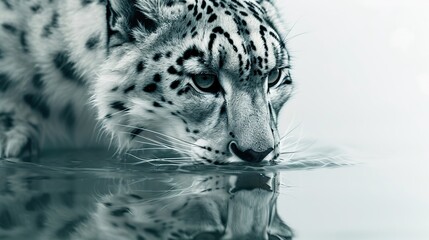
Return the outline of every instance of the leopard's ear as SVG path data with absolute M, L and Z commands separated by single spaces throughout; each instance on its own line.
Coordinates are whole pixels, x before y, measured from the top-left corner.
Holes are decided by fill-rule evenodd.
M 106 6 L 106 14 L 108 29 L 109 47 L 117 46 L 127 42 L 131 42 L 136 40 L 136 36 L 139 35 L 155 32 L 162 23 L 169 19 L 173 19 L 182 14 L 183 12 L 185 1 L 181 0 L 108 0 Z
M 136 27 L 146 31 L 151 32 L 155 31 L 158 25 L 155 19 L 151 18 L 139 9 L 137 5 L 138 0 L 108 0 L 106 6 L 106 13 L 107 27 L 109 43 L 109 47 L 113 47 L 124 44 L 123 43 L 135 41 L 135 37 L 133 31 Z

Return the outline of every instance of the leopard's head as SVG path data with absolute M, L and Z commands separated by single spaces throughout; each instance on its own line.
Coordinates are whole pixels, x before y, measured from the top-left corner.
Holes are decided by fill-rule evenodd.
M 94 101 L 98 109 L 99 117 L 108 131 L 114 134 L 121 149 L 140 148 L 144 145 L 171 148 L 206 163 L 221 163 L 242 160 L 253 162 L 276 158 L 279 153 L 279 136 L 277 128 L 279 111 L 290 96 L 293 88 L 289 70 L 289 56 L 285 44 L 283 30 L 277 9 L 272 1 L 254 0 L 169 0 L 110 0 L 107 5 L 108 57 L 94 89 Z

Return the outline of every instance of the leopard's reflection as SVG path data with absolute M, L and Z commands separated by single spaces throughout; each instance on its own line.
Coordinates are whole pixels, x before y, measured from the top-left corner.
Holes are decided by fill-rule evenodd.
M 196 239 L 200 240 L 219 239 L 292 239 L 292 233 L 290 229 L 279 217 L 276 208 L 278 177 L 274 174 L 246 173 L 248 174 L 214 175 L 199 177 L 184 175 L 163 180 L 157 179 L 147 179 L 141 182 L 129 185 L 128 189 L 119 194 L 103 197 L 88 223 L 79 229 L 79 233 L 76 238 L 92 238 L 96 235 L 98 239 Z M 170 188 L 167 194 L 163 189 Z M 148 185 L 152 190 L 147 190 Z
M 199 240 L 222 239 L 292 239 L 292 231 L 279 217 L 276 206 L 279 184 L 279 178 L 276 173 L 249 172 L 245 173 L 183 173 L 139 173 L 134 175 L 120 174 L 114 175 L 110 173 L 94 178 L 93 174 L 86 175 L 82 173 L 56 174 L 36 173 L 34 169 L 16 168 L 12 170 L 0 167 L 0 239 L 79 239 L 121 240 L 178 239 L 182 240 L 191 239 Z

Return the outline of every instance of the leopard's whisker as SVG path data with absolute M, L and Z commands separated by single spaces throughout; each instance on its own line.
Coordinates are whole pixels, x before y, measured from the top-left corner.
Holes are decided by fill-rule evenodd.
M 159 145 L 163 147 L 167 150 L 171 150 L 184 154 L 188 154 L 191 152 L 189 151 L 180 149 L 174 148 L 176 147 L 166 145 L 158 142 L 154 140 L 151 141 L 154 141 L 156 143 L 161 144 Z M 144 142 L 138 141 L 135 142 L 144 144 Z M 150 141 L 152 139 L 146 139 Z
M 295 21 L 292 26 L 287 30 L 289 31 L 285 34 L 285 38 L 287 38 L 292 31 L 293 31 L 295 27 L 298 22 L 299 21 Z
M 307 144 L 305 145 L 307 146 L 303 146 L 301 145 L 303 144 L 299 144 L 303 147 L 301 147 L 301 149 L 295 151 L 300 152 L 302 152 L 307 150 L 313 146 L 313 145 L 317 142 L 313 141 Z M 283 146 L 282 146 L 281 150 L 284 150 L 289 148 L 287 147 L 289 146 L 285 145 Z
M 159 148 L 137 148 L 128 150 L 129 152 L 132 151 L 137 151 L 152 150 L 168 150 L 165 148 L 157 147 Z
M 161 149 L 162 150 L 172 150 L 185 155 L 189 155 L 190 152 L 182 149 L 178 149 L 171 145 L 165 144 L 167 143 L 162 143 L 153 139 L 144 137 L 142 136 L 137 136 L 141 139 L 144 139 L 135 142 L 140 143 L 144 145 L 148 145 L 157 147 Z M 139 149 L 130 149 L 126 152 L 133 151 L 144 150 L 147 148 L 143 148 Z M 142 141 L 145 140 L 147 141 Z M 123 131 L 122 133 L 124 133 Z
M 181 142 L 175 142 L 176 145 L 179 145 L 183 147 L 188 147 L 191 145 Z M 139 135 L 134 135 L 136 139 L 137 138 L 142 138 L 147 139 L 149 138 Z M 168 139 L 157 136 L 160 140 L 167 141 L 168 141 Z M 152 139 L 151 137 L 150 139 Z M 173 146 L 172 144 L 171 146 Z
M 141 127 L 138 127 L 130 125 L 116 124 L 116 125 L 120 126 L 134 129 L 138 129 L 152 133 L 172 139 L 178 141 L 182 143 L 188 144 L 199 147 L 203 147 L 194 143 L 189 142 L 185 140 L 175 137 L 153 130 Z
M 186 157 L 170 158 L 155 158 L 149 159 L 138 157 L 130 153 L 128 153 L 126 154 L 137 159 L 141 161 L 131 163 L 132 165 L 136 165 L 140 164 L 147 163 L 154 165 L 158 165 L 153 163 L 153 162 L 162 161 L 162 166 L 177 166 L 178 163 L 189 163 L 189 164 L 193 163 L 194 158 L 190 157 Z M 168 162 L 171 162 L 171 164 L 168 164 Z
M 294 157 L 297 151 L 298 146 L 302 139 L 303 131 L 301 127 L 301 130 L 299 134 L 299 136 L 297 140 L 298 141 L 295 141 L 294 145 L 294 149 L 291 151 L 296 152 L 294 153 L 292 153 L 287 161 L 290 161 Z M 284 149 L 283 146 L 282 149 Z
M 290 151 L 286 152 L 282 152 L 278 153 L 281 155 L 288 154 L 294 154 L 298 152 L 299 151 Z
M 163 147 L 170 150 L 176 150 L 182 152 L 191 152 L 191 151 L 184 149 L 179 149 L 174 146 L 174 145 L 163 143 L 153 139 L 141 136 L 139 136 L 139 139 L 142 139 L 153 142 L 153 143 L 157 144 L 161 147 Z M 146 142 L 143 142 L 139 140 L 135 142 L 140 143 L 144 144 Z
M 292 128 L 289 127 L 285 132 L 281 138 L 280 137 L 280 142 L 281 142 L 289 137 L 292 132 L 293 132 L 300 127 L 300 124 L 298 124 L 298 125 Z
M 137 135 L 132 136 L 135 138 L 143 139 L 148 141 L 139 141 L 138 143 L 146 144 L 154 146 L 163 146 L 161 147 L 169 146 L 169 147 L 171 146 L 166 143 L 162 143 L 154 139 L 145 137 L 143 136 Z M 128 134 L 128 132 L 120 131 L 119 132 L 119 133 L 126 134 Z M 146 142 L 149 141 L 151 142 Z
M 142 138 L 147 140 L 154 141 L 154 139 L 144 137 L 144 136 L 139 135 L 135 134 L 134 137 L 135 138 Z M 178 142 L 175 144 L 179 144 L 183 146 L 184 147 L 188 147 L 189 145 L 188 143 L 182 142 Z M 158 137 L 162 140 L 168 141 L 168 140 L 159 136 Z M 132 126 L 123 125 L 119 125 L 122 126 L 126 127 L 131 128 Z M 144 131 L 146 131 L 142 128 L 137 128 L 136 126 L 136 129 L 140 129 Z M 123 132 L 123 131 L 120 133 L 128 134 L 128 132 Z
M 303 33 L 299 33 L 294 35 L 290 37 L 288 37 L 287 36 L 286 41 L 289 41 L 295 38 L 296 37 L 303 35 L 308 34 L 308 32 L 301 32 Z

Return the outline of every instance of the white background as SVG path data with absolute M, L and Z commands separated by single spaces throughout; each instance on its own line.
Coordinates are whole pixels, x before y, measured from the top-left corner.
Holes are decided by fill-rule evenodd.
M 429 1 L 425 0 L 278 0 L 288 29 L 288 46 L 293 58 L 293 78 L 297 85 L 296 97 L 287 104 L 281 121 L 283 129 L 290 125 L 299 127 L 304 137 L 349 150 L 360 164 L 356 168 L 285 173 L 285 181 L 294 187 L 282 190 L 286 193 L 279 198 L 280 208 L 286 221 L 296 229 L 299 239 L 429 239 Z

